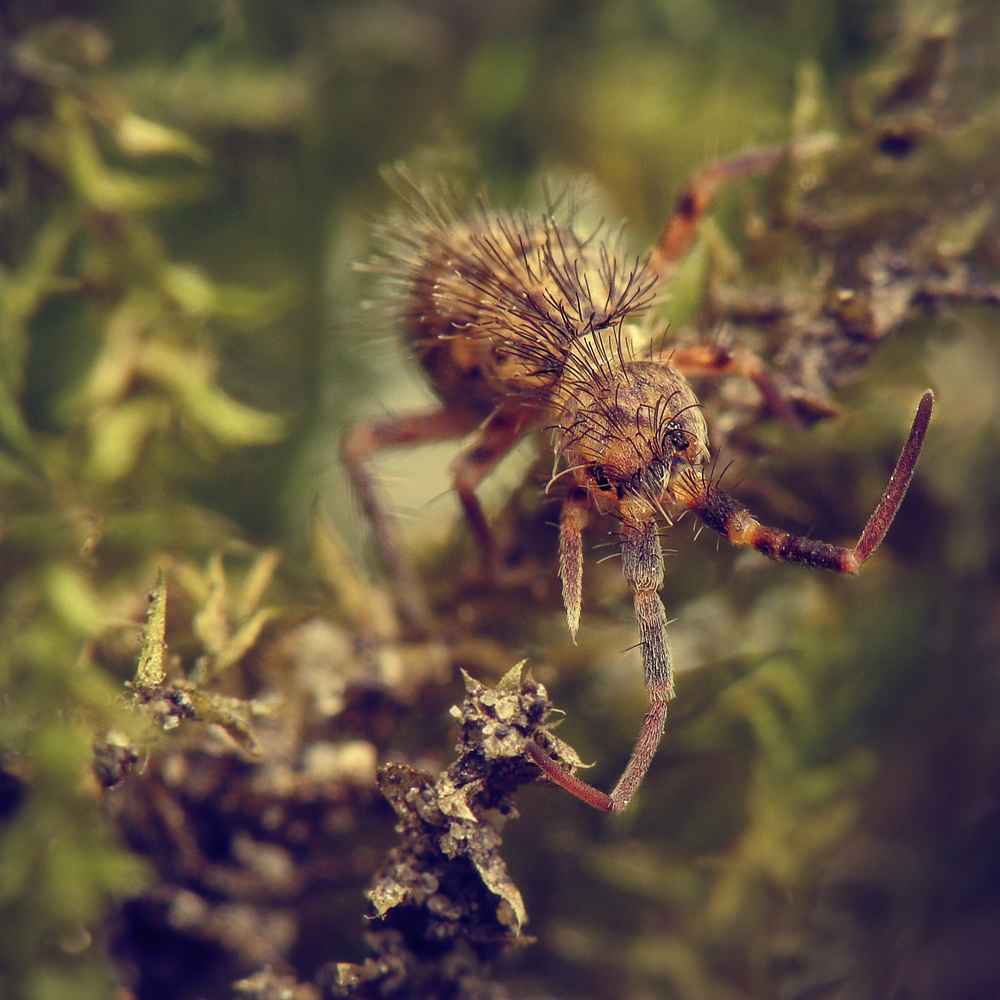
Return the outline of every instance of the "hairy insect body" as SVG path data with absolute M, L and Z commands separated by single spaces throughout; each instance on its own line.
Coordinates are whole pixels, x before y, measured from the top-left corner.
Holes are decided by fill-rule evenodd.
M 505 378 L 514 385 L 517 372 L 503 372 L 505 357 L 502 343 L 495 343 L 489 328 L 491 318 L 489 304 L 467 279 L 475 273 L 472 234 L 457 222 L 425 247 L 414 271 L 409 288 L 404 290 L 403 332 L 438 394 L 452 405 L 470 409 L 485 419 L 506 395 Z
M 504 404 L 545 406 L 556 388 L 575 342 L 594 333 L 619 328 L 626 316 L 649 304 L 657 275 L 637 267 L 625 273 L 608 251 L 607 234 L 597 233 L 584 240 L 572 228 L 578 205 L 575 198 L 560 216 L 500 215 L 480 206 L 478 212 L 465 212 L 458 203 L 415 187 L 404 175 L 392 178 L 396 186 L 405 188 L 411 212 L 384 227 L 385 254 L 375 260 L 374 268 L 391 278 L 403 332 L 435 388 L 448 403 L 489 412 Z
M 556 445 L 577 485 L 586 490 L 600 514 L 610 514 L 632 524 L 651 518 L 668 516 L 675 500 L 672 484 L 684 468 L 700 469 L 709 458 L 707 425 L 688 380 L 670 363 L 623 359 L 620 350 L 612 354 L 607 348 L 567 367 L 556 394 L 559 405 L 554 421 Z
M 701 466 L 708 458 L 707 427 L 689 383 L 668 361 L 643 361 L 632 358 L 634 325 L 624 323 L 649 303 L 658 277 L 638 262 L 631 271 L 619 266 L 598 234 L 583 240 L 573 228 L 572 211 L 565 218 L 494 215 L 483 210 L 471 219 L 443 217 L 439 206 L 428 212 L 428 195 L 415 201 L 420 212 L 409 223 L 409 253 L 380 261 L 380 269 L 395 276 L 404 300 L 403 330 L 437 393 L 452 409 L 463 408 L 483 419 L 511 409 L 553 430 L 556 454 L 564 459 L 575 483 L 588 492 L 599 512 L 641 519 L 665 513 L 670 481 L 679 464 Z
M 344 457 L 387 563 L 397 581 L 397 597 L 413 622 L 428 620 L 418 587 L 366 465 L 377 449 L 472 435 L 472 441 L 453 466 L 454 484 L 468 522 L 489 563 L 495 560 L 492 535 L 476 497 L 476 487 L 503 456 L 534 427 L 552 431 L 558 468 L 549 485 L 561 479 L 567 484 L 559 524 L 559 570 L 569 629 L 576 636 L 582 607 L 583 533 L 593 513 L 612 516 L 620 522 L 624 576 L 632 593 L 650 707 L 626 770 L 611 795 L 596 790 L 562 768 L 532 742 L 524 750 L 552 780 L 595 807 L 620 812 L 641 783 L 662 735 L 673 682 L 664 608 L 659 596 L 664 574 L 659 532 L 680 511 L 689 510 L 734 544 L 749 545 L 770 558 L 853 574 L 881 542 L 910 482 L 930 417 L 934 397 L 925 393 L 890 484 L 853 550 L 803 538 L 762 525 L 704 474 L 709 452 L 707 424 L 682 367 L 686 359 L 697 372 L 726 369 L 711 352 L 696 350 L 638 359 L 633 344 L 637 317 L 652 300 L 660 280 L 690 240 L 696 220 L 719 181 L 775 162 L 774 152 L 739 157 L 705 171 L 703 189 L 685 193 L 650 257 L 629 267 L 622 262 L 614 239 L 602 228 L 584 238 L 577 232 L 577 202 L 569 192 L 560 211 L 553 207 L 538 216 L 463 210 L 455 199 L 417 186 L 404 173 L 393 176 L 409 207 L 382 228 L 384 251 L 372 264 L 394 286 L 393 307 L 407 340 L 443 403 L 439 410 L 357 426 L 344 441 Z

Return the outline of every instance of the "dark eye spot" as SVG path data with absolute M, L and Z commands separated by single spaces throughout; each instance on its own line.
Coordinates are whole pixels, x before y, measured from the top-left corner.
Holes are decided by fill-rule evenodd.
M 593 464 L 586 470 L 600 491 L 610 491 L 612 487 L 603 467 L 597 464 Z
M 680 452 L 686 451 L 690 445 L 689 437 L 685 431 L 679 428 L 674 428 L 667 431 L 667 438 L 675 451 Z

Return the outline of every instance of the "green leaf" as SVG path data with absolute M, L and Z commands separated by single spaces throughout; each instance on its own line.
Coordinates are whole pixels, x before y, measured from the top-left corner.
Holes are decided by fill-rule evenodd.
M 164 664 L 166 648 L 165 640 L 167 593 L 164 574 L 162 568 L 158 572 L 156 587 L 149 595 L 150 605 L 137 669 L 134 682 L 136 690 L 143 694 L 149 693 L 163 684 L 166 675 Z

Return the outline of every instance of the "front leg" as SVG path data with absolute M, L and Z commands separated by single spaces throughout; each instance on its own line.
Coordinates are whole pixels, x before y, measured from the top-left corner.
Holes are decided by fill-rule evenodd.
M 832 136 L 819 134 L 807 137 L 785 145 L 772 146 L 740 153 L 712 163 L 701 169 L 677 198 L 673 212 L 667 221 L 649 258 L 650 264 L 659 276 L 658 285 L 668 282 L 675 272 L 679 261 L 686 253 L 694 241 L 700 223 L 711 206 L 717 192 L 725 184 L 736 179 L 762 173 L 774 167 L 785 157 L 798 161 L 823 153 L 833 145 Z
M 929 390 L 920 401 L 909 435 L 884 493 L 855 546 L 851 548 L 837 546 L 790 534 L 779 529 L 760 524 L 743 505 L 721 490 L 698 470 L 686 469 L 675 489 L 678 498 L 710 527 L 738 545 L 748 545 L 775 561 L 795 562 L 837 572 L 856 573 L 882 541 L 904 497 L 913 475 L 932 413 L 934 398 Z
M 769 411 L 794 428 L 802 424 L 793 408 L 792 403 L 780 389 L 764 362 L 746 347 L 731 349 L 718 345 L 702 344 L 663 350 L 659 356 L 661 360 L 670 363 L 688 378 L 697 377 L 718 378 L 741 376 L 750 380 L 760 392 Z
M 559 765 L 533 741 L 525 741 L 525 749 L 540 769 L 555 783 L 588 804 L 604 811 L 621 812 L 626 808 L 645 776 L 663 735 L 668 703 L 674 694 L 672 662 L 667 640 L 665 610 L 658 593 L 663 581 L 663 563 L 658 524 L 651 520 L 633 524 L 623 523 L 623 570 L 633 596 L 635 616 L 639 632 L 645 680 L 650 706 L 624 772 L 610 795 L 593 787 Z M 573 523 L 576 507 L 571 497 L 564 509 L 562 524 Z

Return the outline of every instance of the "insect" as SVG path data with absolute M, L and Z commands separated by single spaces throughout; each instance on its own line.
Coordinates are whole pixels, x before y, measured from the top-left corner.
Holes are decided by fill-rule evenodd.
M 707 167 L 685 189 L 652 252 L 628 265 L 606 227 L 581 236 L 577 203 L 571 191 L 540 214 L 494 212 L 482 200 L 470 210 L 445 192 L 416 185 L 404 171 L 393 176 L 407 203 L 405 213 L 382 226 L 383 253 L 372 264 L 396 286 L 400 326 L 442 402 L 429 412 L 362 423 L 347 432 L 342 449 L 346 465 L 396 587 L 402 609 L 412 622 L 425 625 L 430 620 L 418 583 L 367 463 L 380 450 L 473 435 L 452 467 L 454 485 L 468 523 L 490 565 L 496 562 L 493 539 L 475 488 L 520 439 L 538 427 L 551 430 L 557 469 L 550 484 L 566 484 L 559 524 L 559 573 L 569 629 L 575 639 L 581 612 L 584 530 L 595 513 L 619 521 L 624 575 L 632 594 L 650 707 L 623 775 L 608 795 L 563 768 L 533 741 L 525 740 L 525 752 L 552 781 L 595 808 L 618 812 L 627 806 L 644 777 L 663 734 L 667 708 L 674 689 L 665 610 L 659 596 L 664 571 L 659 532 L 687 509 L 733 544 L 750 546 L 770 559 L 855 574 L 882 541 L 910 483 L 931 416 L 934 396 L 928 391 L 920 401 L 909 435 L 883 496 L 853 549 L 819 542 L 760 524 L 743 505 L 720 489 L 709 473 L 708 428 L 687 375 L 743 373 L 774 395 L 761 365 L 721 349 L 696 347 L 637 356 L 637 322 L 692 242 L 699 222 L 721 183 L 768 168 L 785 154 L 774 148 L 744 154 Z

